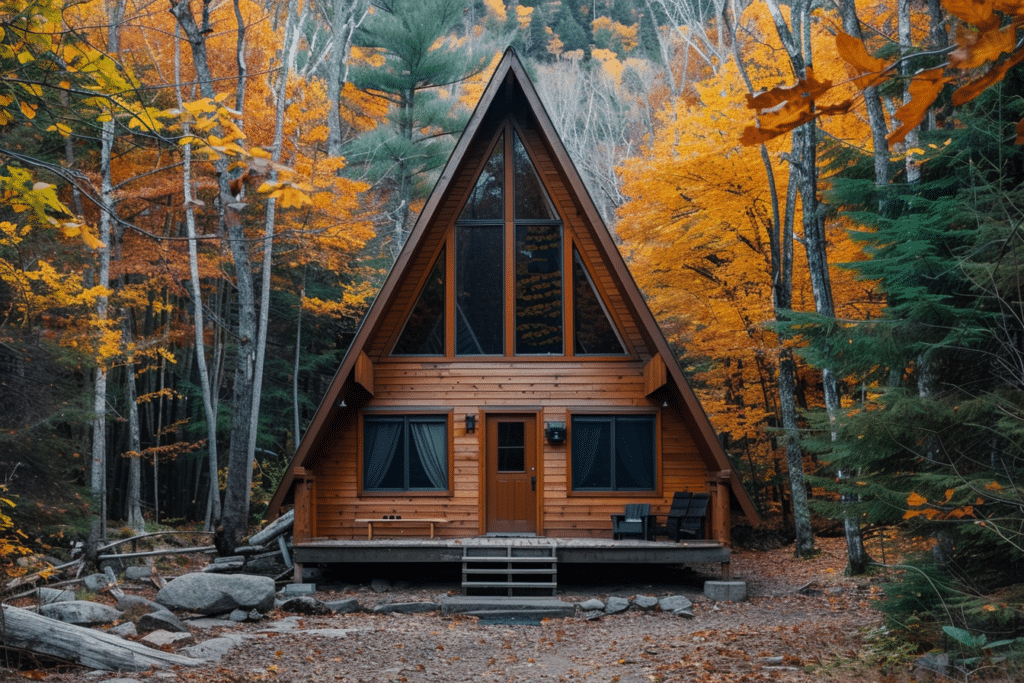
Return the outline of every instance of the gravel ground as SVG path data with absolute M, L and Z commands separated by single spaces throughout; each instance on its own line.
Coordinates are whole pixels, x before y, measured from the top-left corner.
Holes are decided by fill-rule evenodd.
M 194 631 L 197 641 L 229 633 L 245 634 L 245 640 L 218 663 L 180 670 L 121 675 L 80 670 L 0 671 L 0 678 L 26 676 L 61 683 L 143 680 L 212 683 L 263 681 L 427 682 L 500 681 L 565 681 L 612 682 L 880 680 L 877 673 L 855 664 L 865 630 L 880 623 L 872 604 L 881 590 L 876 580 L 843 577 L 844 551 L 841 539 L 820 539 L 822 554 L 810 560 L 793 560 L 791 548 L 763 551 L 734 551 L 732 577 L 747 582 L 748 600 L 740 603 L 714 603 L 701 595 L 702 578 L 718 579 L 716 566 L 646 575 L 631 567 L 610 572 L 598 566 L 592 575 L 575 575 L 567 584 L 560 578 L 560 599 L 578 603 L 593 597 L 682 594 L 693 600 L 693 619 L 657 612 L 629 611 L 592 621 L 579 617 L 545 620 L 535 625 L 483 624 L 473 617 L 426 614 L 342 614 L 326 617 L 301 617 L 274 612 L 264 621 Z M 383 602 L 437 601 L 459 592 L 456 584 L 432 582 L 396 582 L 388 592 L 377 593 L 365 585 L 329 586 L 314 596 L 324 601 L 356 596 L 364 609 Z M 264 632 L 270 623 L 291 616 L 292 632 Z M 310 633 L 310 629 L 330 629 L 327 635 Z M 638 581 L 629 583 L 629 573 L 636 571 Z

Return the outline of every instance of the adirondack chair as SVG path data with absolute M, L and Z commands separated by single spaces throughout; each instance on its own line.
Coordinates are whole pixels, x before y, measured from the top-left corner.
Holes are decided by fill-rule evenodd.
M 706 493 L 678 492 L 673 495 L 673 502 L 667 517 L 667 524 L 663 527 L 659 527 L 658 531 L 668 536 L 670 540 L 678 541 L 688 538 L 700 539 L 705 537 L 705 524 L 710 495 Z
M 642 536 L 646 541 L 653 536 L 654 517 L 650 516 L 650 505 L 633 503 L 625 506 L 624 514 L 612 514 L 613 539 L 618 540 L 624 535 L 635 535 Z

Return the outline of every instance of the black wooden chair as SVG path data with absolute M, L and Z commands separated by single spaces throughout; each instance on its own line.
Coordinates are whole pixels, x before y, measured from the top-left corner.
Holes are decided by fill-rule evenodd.
M 619 540 L 623 535 L 642 536 L 645 541 L 653 537 L 654 527 L 654 518 L 650 514 L 650 505 L 633 503 L 625 506 L 624 514 L 611 514 L 613 530 L 613 540 Z
M 709 493 L 676 492 L 673 497 L 673 501 L 664 527 L 658 527 L 658 532 L 667 536 L 670 540 L 677 541 L 691 538 L 696 539 L 701 539 L 705 537 L 705 524 L 710 497 Z

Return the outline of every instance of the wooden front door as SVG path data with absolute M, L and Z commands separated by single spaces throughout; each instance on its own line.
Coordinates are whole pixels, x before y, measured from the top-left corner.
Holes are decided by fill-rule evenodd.
M 535 533 L 537 528 L 537 486 L 536 453 L 537 449 L 536 418 L 531 415 L 488 415 L 486 421 L 487 484 L 486 489 L 487 533 Z

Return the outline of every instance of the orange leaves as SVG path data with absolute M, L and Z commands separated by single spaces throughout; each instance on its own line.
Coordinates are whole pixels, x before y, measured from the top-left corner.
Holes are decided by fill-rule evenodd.
M 879 84 L 886 78 L 886 73 L 893 65 L 881 59 L 873 57 L 869 54 L 863 42 L 842 31 L 837 31 L 836 42 L 837 51 L 844 61 L 862 75 L 854 80 L 855 86 L 860 90 Z
M 984 504 L 984 500 L 978 497 L 973 504 L 955 505 L 951 506 L 950 502 L 956 493 L 956 488 L 946 489 L 943 501 L 930 505 L 925 497 L 915 492 L 911 493 L 907 499 L 908 510 L 904 514 L 903 519 L 911 519 L 917 517 L 923 517 L 931 521 L 936 520 L 957 520 L 975 517 L 975 507 Z
M 956 31 L 955 46 L 945 64 L 917 72 L 907 84 L 909 100 L 894 114 L 901 124 L 886 137 L 890 143 L 902 142 L 908 133 L 919 125 L 946 85 L 976 70 L 988 67 L 981 75 L 970 74 L 970 78 L 953 93 L 952 102 L 955 107 L 969 102 L 986 89 L 1002 80 L 1010 69 L 1024 61 L 1024 42 L 1018 39 L 1019 30 L 1024 27 L 1024 0 L 943 0 L 944 9 L 961 22 Z M 850 105 L 823 107 L 815 101 L 834 87 L 829 82 L 825 88 L 812 86 L 813 77 L 809 74 L 807 82 L 801 81 L 790 88 L 777 88 L 749 100 L 747 107 L 758 111 L 759 127 L 746 127 L 741 140 L 744 145 L 758 144 L 789 131 L 821 115 L 848 111 Z M 836 52 L 856 74 L 852 82 L 859 91 L 899 76 L 894 68 L 900 61 L 890 63 L 871 55 L 863 42 L 842 31 L 836 31 Z M 757 105 L 765 95 L 764 102 L 783 96 L 787 102 L 776 110 L 767 108 L 779 105 Z M 1016 144 L 1024 144 L 1024 120 L 1017 127 Z M 913 53 L 903 59 L 914 60 Z
M 902 125 L 888 134 L 887 139 L 890 143 L 902 142 L 908 133 L 919 125 L 926 115 L 929 108 L 945 85 L 950 79 L 944 75 L 943 67 L 939 67 L 921 72 L 913 76 L 907 90 L 911 96 L 910 100 L 897 110 L 895 115 Z
M 819 81 L 815 79 L 812 69 L 807 69 L 807 79 L 799 79 L 794 86 L 786 87 L 780 86 L 756 95 L 747 95 L 747 107 L 758 112 L 759 125 L 745 127 L 741 142 L 746 146 L 757 145 L 790 131 L 822 115 L 845 113 L 853 103 L 848 100 L 835 105 L 815 107 L 815 100 L 832 87 L 832 82 L 827 80 Z

